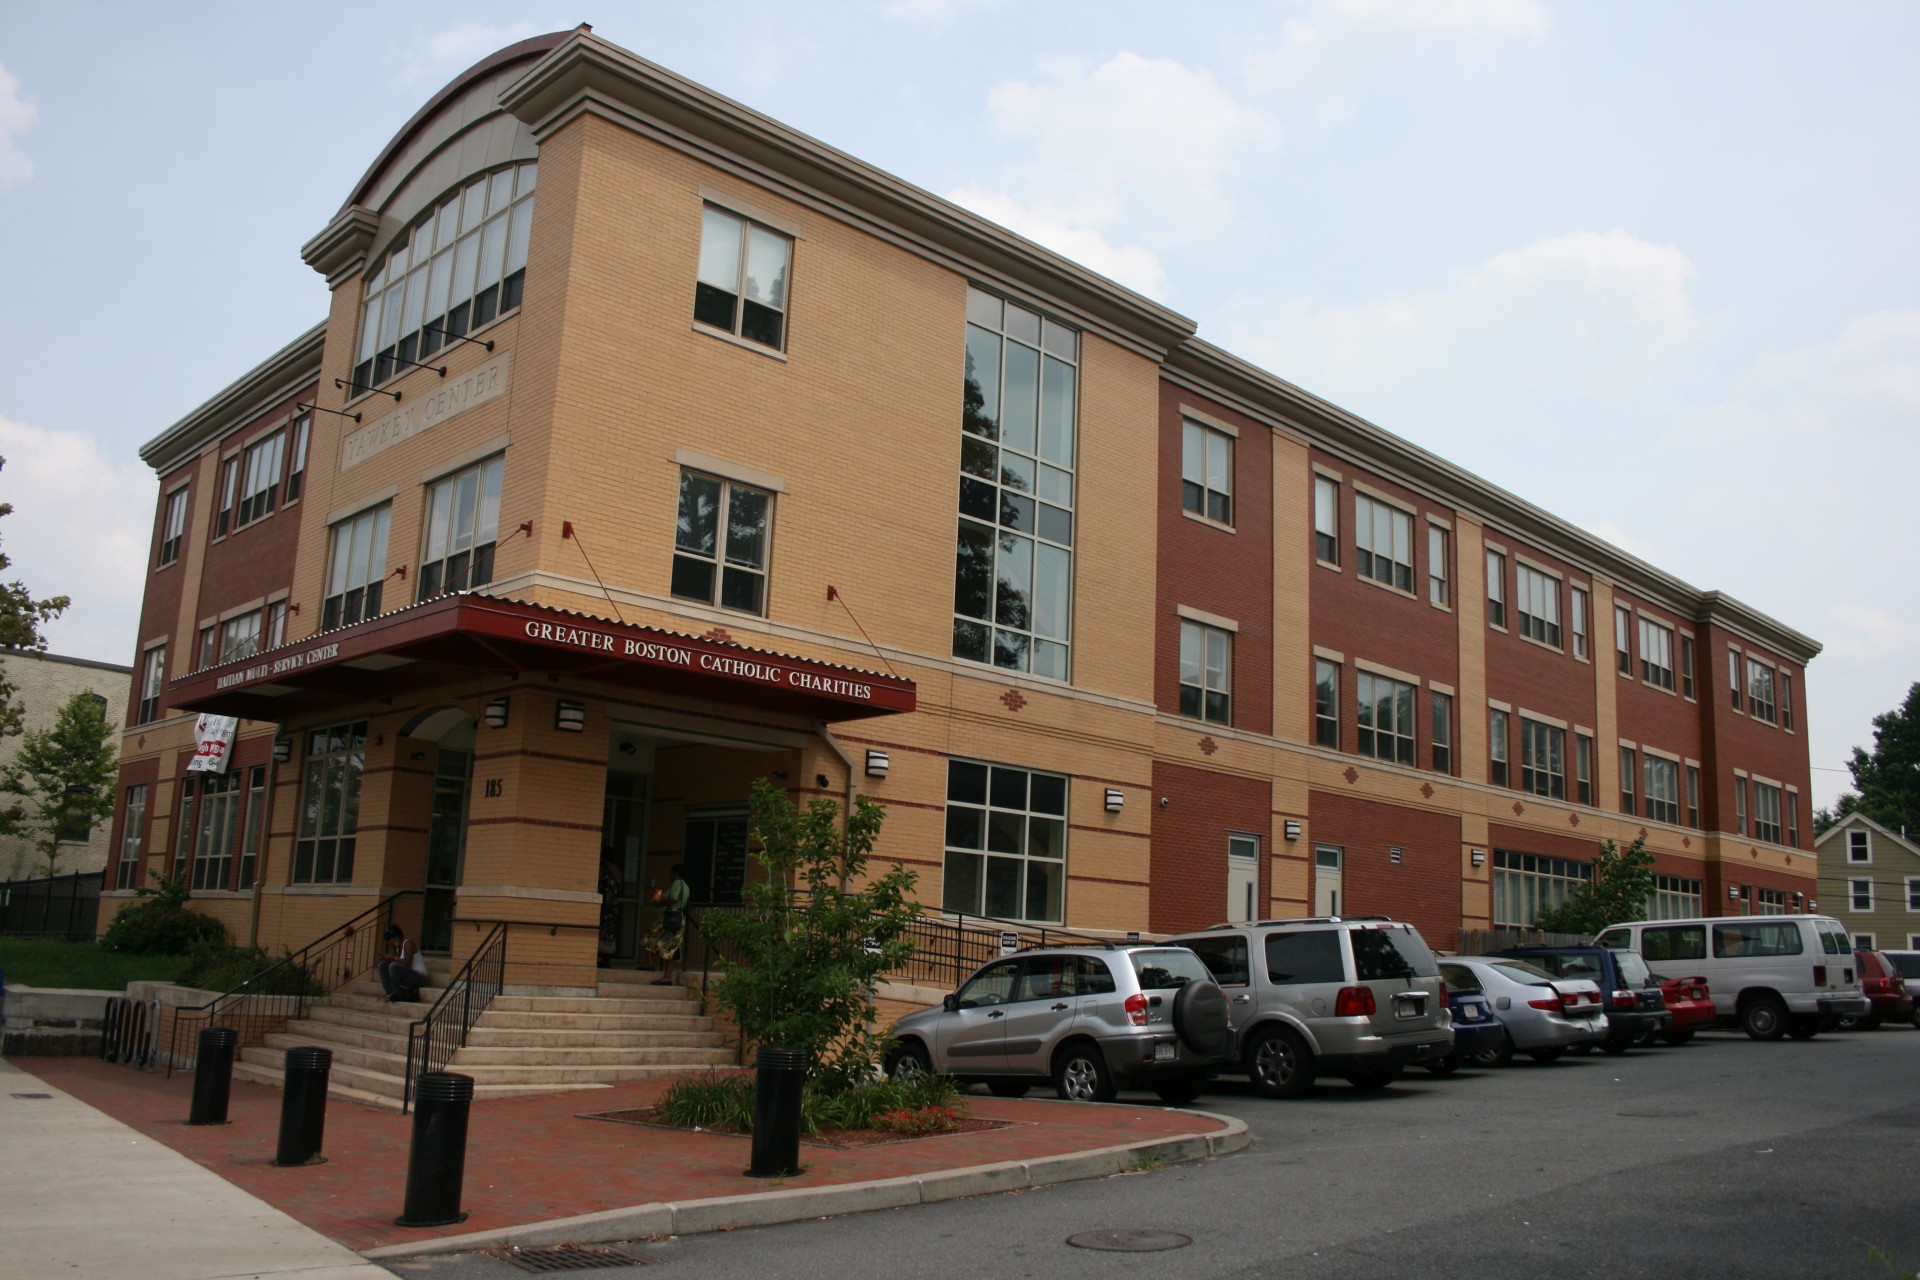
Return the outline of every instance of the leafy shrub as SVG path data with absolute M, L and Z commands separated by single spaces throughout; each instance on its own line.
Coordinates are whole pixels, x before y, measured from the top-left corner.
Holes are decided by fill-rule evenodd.
M 230 948 L 230 938 L 222 922 L 186 908 L 188 888 L 184 872 L 178 875 L 155 873 L 158 889 L 139 888 L 139 900 L 119 913 L 104 935 L 101 943 L 110 950 L 137 955 L 187 955 L 203 944 Z
M 934 1108 L 950 1109 L 960 1104 L 961 1087 L 949 1077 L 922 1074 L 901 1080 L 871 1078 L 836 1093 L 812 1089 L 814 1113 L 819 1127 L 858 1129 L 881 1127 L 874 1122 L 879 1115 L 903 1111 L 911 1112 Z
M 280 964 L 290 953 L 283 950 L 281 956 L 275 957 L 258 947 L 233 947 L 223 939 L 198 942 L 189 953 L 188 963 L 177 980 L 183 985 L 221 992 L 230 991 L 263 974 L 268 976 L 248 988 L 251 994 L 324 995 L 325 989 L 303 964 Z
M 656 1105 L 656 1117 L 665 1123 L 685 1127 L 741 1132 L 751 1132 L 753 1115 L 754 1081 L 750 1075 L 738 1074 L 721 1077 L 710 1071 L 704 1076 L 688 1076 L 675 1080 L 661 1096 Z
M 809 1134 L 826 1129 L 862 1129 L 879 1127 L 875 1117 L 898 1112 L 918 1112 L 933 1109 L 952 1111 L 959 1103 L 960 1088 L 952 1079 L 928 1075 L 897 1081 L 872 1078 L 832 1092 L 816 1079 L 809 1079 L 802 1093 L 801 1130 Z M 747 1134 L 753 1129 L 755 1084 L 753 1076 L 742 1073 L 723 1077 L 712 1074 L 684 1077 L 671 1084 L 656 1104 L 656 1117 L 664 1123 Z

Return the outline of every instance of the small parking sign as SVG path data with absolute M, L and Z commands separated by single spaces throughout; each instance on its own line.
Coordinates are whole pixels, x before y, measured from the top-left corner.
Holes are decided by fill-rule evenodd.
M 1020 940 L 1018 934 L 1012 931 L 1003 931 L 1000 936 L 1000 947 L 1002 955 L 1010 955 L 1016 953 L 1020 948 Z

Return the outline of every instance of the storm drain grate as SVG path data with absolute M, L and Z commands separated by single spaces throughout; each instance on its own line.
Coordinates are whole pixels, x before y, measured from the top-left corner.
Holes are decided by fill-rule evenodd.
M 32 1100 L 49 1100 L 54 1096 L 49 1093 L 37 1092 L 15 1092 L 10 1095 L 13 1099 Z
M 1156 1229 L 1129 1228 L 1090 1231 L 1069 1237 L 1066 1242 L 1073 1247 L 1105 1251 L 1140 1252 L 1164 1251 L 1184 1247 L 1192 1243 L 1191 1237 L 1179 1233 Z
M 531 1272 L 571 1271 L 651 1264 L 653 1260 L 640 1257 L 616 1248 L 593 1248 L 563 1245 L 549 1248 L 511 1249 L 503 1255 L 505 1260 L 522 1269 Z

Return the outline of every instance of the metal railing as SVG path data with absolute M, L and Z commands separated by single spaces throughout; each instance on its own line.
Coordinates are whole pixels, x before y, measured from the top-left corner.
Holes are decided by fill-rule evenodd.
M 236 1051 L 258 1042 L 302 1016 L 317 1002 L 370 972 L 379 957 L 384 929 L 392 921 L 395 904 L 403 898 L 423 896 L 420 890 L 407 890 L 394 894 L 204 1005 L 180 1007 L 174 1011 L 167 1056 L 168 1074 L 197 1065 L 197 1032 L 210 1027 L 224 1027 L 238 1032 Z
M 442 1070 L 467 1040 L 468 1034 L 503 986 L 508 922 L 496 922 L 426 1014 L 409 1025 L 406 1068 L 403 1095 L 403 1113 L 409 1111 L 416 1081 L 420 1074 Z
M 153 1071 L 157 1065 L 160 1010 L 159 1000 L 139 1000 L 117 996 L 106 999 L 102 1023 L 103 1029 L 101 1059 L 109 1063 L 123 1062 L 144 1071 Z
M 0 935 L 23 937 L 48 937 L 81 940 L 91 939 L 96 931 L 104 872 L 89 872 L 0 883 Z

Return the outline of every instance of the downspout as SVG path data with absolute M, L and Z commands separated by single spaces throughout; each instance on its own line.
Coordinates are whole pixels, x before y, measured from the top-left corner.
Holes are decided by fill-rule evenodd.
M 858 774 L 851 756 L 834 737 L 825 721 L 816 721 L 815 728 L 818 735 L 838 758 L 844 767 L 846 779 L 844 821 L 850 822 L 857 797 Z M 840 885 L 843 892 L 851 888 L 844 861 Z
M 282 726 L 276 725 L 273 737 L 275 747 L 269 751 L 268 771 L 262 801 L 265 810 L 260 823 L 260 846 L 251 889 L 247 944 L 250 949 L 258 946 L 258 928 L 271 843 L 273 802 L 276 794 L 278 762 L 275 756 Z

